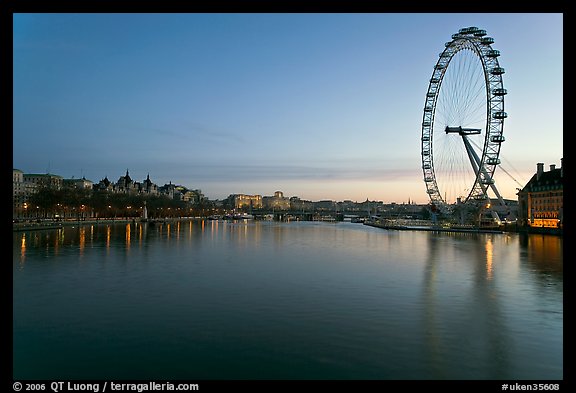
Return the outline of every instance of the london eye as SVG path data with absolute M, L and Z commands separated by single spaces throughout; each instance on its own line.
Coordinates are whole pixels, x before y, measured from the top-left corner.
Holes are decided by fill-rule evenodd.
M 434 67 L 426 95 L 422 124 L 421 145 L 422 170 L 426 187 L 431 203 L 438 206 L 445 206 L 457 203 L 479 202 L 488 200 L 490 188 L 499 200 L 503 201 L 495 185 L 493 176 L 498 165 L 501 146 L 504 141 L 503 126 L 507 114 L 504 110 L 504 98 L 507 93 L 503 86 L 504 68 L 500 67 L 498 60 L 500 52 L 492 47 L 494 39 L 488 36 L 485 30 L 474 27 L 466 27 L 452 35 L 452 40 L 447 42 Z

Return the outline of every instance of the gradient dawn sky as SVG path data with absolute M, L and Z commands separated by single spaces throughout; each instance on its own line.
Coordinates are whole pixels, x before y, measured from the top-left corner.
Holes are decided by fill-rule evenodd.
M 516 193 L 534 174 L 538 162 L 559 165 L 563 154 L 563 15 L 559 13 L 436 13 L 345 13 L 99 14 L 13 14 L 13 166 L 25 173 L 52 173 L 68 178 L 86 178 L 96 183 L 106 176 L 114 182 L 128 170 L 132 178 L 140 182 L 147 177 L 160 186 L 170 182 L 201 190 L 209 199 L 222 199 L 233 193 L 272 195 L 276 191 L 310 200 L 341 200 L 428 203 L 421 167 L 420 140 L 425 97 L 433 68 L 444 45 L 462 27 L 475 26 L 486 30 L 501 54 L 499 62 L 504 69 L 505 109 L 508 115 L 503 127 L 506 140 L 501 149 L 501 166 L 495 173 L 496 184 L 503 197 L 517 200 Z

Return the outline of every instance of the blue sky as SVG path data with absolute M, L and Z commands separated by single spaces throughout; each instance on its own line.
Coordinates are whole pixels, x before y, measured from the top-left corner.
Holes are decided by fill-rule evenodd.
M 419 14 L 307 13 L 205 14 L 68 14 L 15 14 L 13 32 L 13 166 L 27 173 L 56 173 L 66 178 L 83 176 L 97 183 L 106 176 L 114 182 L 129 169 L 132 178 L 142 181 L 149 173 L 151 180 L 160 185 L 170 182 L 201 190 L 210 199 L 221 199 L 233 193 L 271 195 L 277 190 L 309 200 L 380 200 L 385 202 L 428 201 L 421 168 L 420 139 L 425 96 L 432 70 L 445 43 L 462 27 L 476 26 L 486 30 L 496 40 L 492 47 L 501 51 L 500 65 L 505 68 L 504 87 L 509 91 L 504 104 L 508 117 L 503 125 L 506 140 L 501 149 L 502 169 L 496 169 L 495 181 L 502 196 L 516 200 L 516 188 L 530 180 L 538 162 L 559 165 L 563 154 L 563 15 L 558 13 L 493 14 L 459 13 Z

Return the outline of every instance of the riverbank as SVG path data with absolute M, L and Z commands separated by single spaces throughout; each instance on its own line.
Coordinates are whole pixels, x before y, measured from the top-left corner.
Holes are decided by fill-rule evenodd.
M 496 228 L 466 227 L 443 226 L 425 225 L 411 225 L 382 223 L 370 221 L 365 221 L 364 225 L 391 230 L 405 230 L 420 231 L 443 232 L 474 233 L 515 233 L 538 234 L 546 234 L 550 235 L 563 236 L 563 230 L 558 228 L 526 227 L 520 227 L 516 225 L 503 225 Z
M 503 233 L 504 231 L 497 229 L 487 229 L 470 227 L 470 228 L 447 227 L 435 226 L 421 226 L 399 225 L 391 225 L 381 224 L 373 222 L 364 222 L 364 225 L 385 229 L 394 230 L 406 230 L 419 231 L 442 232 L 450 232 L 473 233 Z
M 109 219 L 73 220 L 58 221 L 52 220 L 31 220 L 13 223 L 13 231 L 45 230 L 50 229 L 58 229 L 67 226 L 92 225 L 101 224 L 121 223 L 126 222 L 126 223 L 134 221 L 133 217 L 129 219 L 124 218 L 120 219 L 114 219 Z
M 50 229 L 58 229 L 67 226 L 78 226 L 101 225 L 123 223 L 142 222 L 141 218 L 105 218 L 101 219 L 73 220 L 58 221 L 52 220 L 31 220 L 13 223 L 13 231 L 45 230 Z M 167 222 L 188 219 L 194 219 L 192 218 L 183 218 L 180 217 L 174 218 L 150 219 L 146 221 L 150 223 L 161 222 Z

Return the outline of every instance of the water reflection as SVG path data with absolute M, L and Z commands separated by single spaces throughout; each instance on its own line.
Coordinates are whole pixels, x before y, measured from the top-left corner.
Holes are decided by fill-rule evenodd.
M 20 264 L 23 265 L 25 261 L 26 255 L 26 235 L 24 234 L 21 235 L 20 246 Z
M 108 252 L 110 248 L 111 236 L 111 229 L 110 225 L 106 225 L 105 246 L 107 250 Z
M 434 234 L 428 237 L 428 256 L 424 269 L 424 278 L 422 298 L 425 335 L 425 351 L 434 374 L 433 378 L 453 378 L 458 375 L 468 378 L 478 378 L 478 371 L 469 366 L 483 364 L 482 368 L 487 374 L 481 378 L 494 379 L 501 378 L 509 370 L 507 345 L 510 339 L 500 305 L 499 294 L 493 281 L 497 272 L 494 265 L 494 237 L 490 235 L 476 235 L 472 238 L 468 235 L 463 235 L 462 240 L 456 235 L 457 242 L 462 242 L 463 248 L 447 249 L 445 235 Z M 461 282 L 467 275 L 469 280 Z
M 429 237 L 427 254 L 428 258 L 425 265 L 423 280 L 423 285 L 422 302 L 424 307 L 423 311 L 424 325 L 425 331 L 424 335 L 425 339 L 425 349 L 433 374 L 432 378 L 439 378 L 444 379 L 447 377 L 441 364 L 443 343 L 437 326 L 438 322 L 436 318 L 437 312 L 436 308 L 437 300 L 437 291 L 439 256 L 439 248 L 438 246 L 439 238 L 435 236 Z
M 493 252 L 493 247 L 492 238 L 488 238 L 486 242 L 485 248 L 486 250 L 486 278 L 489 280 L 493 279 L 492 278 L 492 274 Z
M 126 248 L 127 252 L 130 248 L 131 242 L 131 226 L 128 222 L 125 227 L 125 234 L 126 244 Z
M 216 377 L 223 358 L 228 362 L 223 375 L 241 375 L 242 364 L 252 375 L 261 368 L 265 376 L 322 375 L 335 378 L 362 377 L 393 378 L 397 370 L 402 377 L 424 379 L 470 379 L 557 378 L 562 373 L 562 251 L 560 238 L 524 238 L 515 234 L 439 234 L 403 231 L 385 231 L 346 223 L 336 224 L 186 220 L 154 224 L 139 222 L 67 227 L 54 231 L 14 232 L 14 371 L 34 377 L 36 371 L 51 378 L 72 370 L 79 376 L 138 376 L 146 370 L 170 376 Z M 94 370 L 81 366 L 86 363 L 95 364 Z M 47 359 L 42 353 L 59 354 Z
M 144 246 L 151 240 L 150 233 L 154 239 L 177 240 L 186 238 L 190 241 L 200 235 L 209 235 L 212 240 L 220 239 L 221 236 L 226 236 L 228 241 L 232 241 L 247 245 L 249 241 L 255 247 L 261 243 L 263 226 L 267 225 L 272 227 L 274 243 L 276 247 L 283 247 L 285 240 L 285 231 L 291 230 L 290 224 L 243 222 L 226 222 L 214 220 L 189 220 L 185 222 L 166 223 L 152 226 L 148 223 L 138 223 L 67 226 L 63 228 L 51 230 L 13 232 L 13 245 L 22 263 L 30 250 L 42 250 L 51 255 L 58 255 L 65 247 L 77 247 L 83 254 L 87 247 L 102 246 L 109 249 L 122 238 L 126 249 L 130 248 L 136 235 L 139 246 Z M 506 244 L 513 244 L 519 242 L 520 260 L 528 264 L 533 272 L 545 275 L 553 275 L 561 280 L 563 273 L 563 238 L 558 236 L 540 235 L 492 235 L 475 239 L 469 234 L 448 234 L 442 235 L 434 234 L 427 239 L 428 259 L 427 274 L 431 274 L 429 280 L 433 278 L 435 263 L 446 258 L 453 258 L 453 255 L 437 255 L 439 243 L 441 248 L 445 238 L 461 239 L 464 247 L 477 251 L 470 254 L 468 262 L 474 261 L 482 261 L 483 280 L 492 280 L 501 258 L 494 256 L 495 241 Z M 393 243 L 398 240 L 391 235 L 380 240 Z M 312 232 L 316 229 L 311 224 L 307 229 Z M 474 248 L 470 247 L 470 241 L 478 246 Z
M 522 248 L 526 258 L 521 258 L 528 263 L 532 271 L 541 274 L 541 278 L 551 275 L 561 279 L 563 275 L 563 237 L 534 234 L 528 235 L 524 234 L 519 237 Z
M 536 325 L 547 331 L 562 321 L 562 305 L 549 289 L 553 287 L 561 294 L 563 290 L 562 277 L 563 271 L 562 238 L 554 236 L 507 234 L 498 235 L 437 235 L 428 237 L 428 257 L 424 267 L 422 300 L 423 306 L 423 323 L 426 330 L 425 352 L 434 371 L 434 378 L 477 377 L 479 373 L 469 366 L 483 364 L 482 368 L 486 374 L 481 378 L 500 379 L 515 372 L 525 378 L 530 378 L 531 356 L 542 351 L 542 347 L 547 345 L 554 348 L 562 342 L 562 332 L 543 337 Z M 553 359 L 552 374 L 560 359 L 551 357 L 548 352 L 547 359 Z M 454 246 L 446 247 L 448 236 Z
M 85 246 L 86 236 L 86 228 L 83 226 L 79 228 L 79 245 L 80 257 L 81 255 L 82 257 Z

